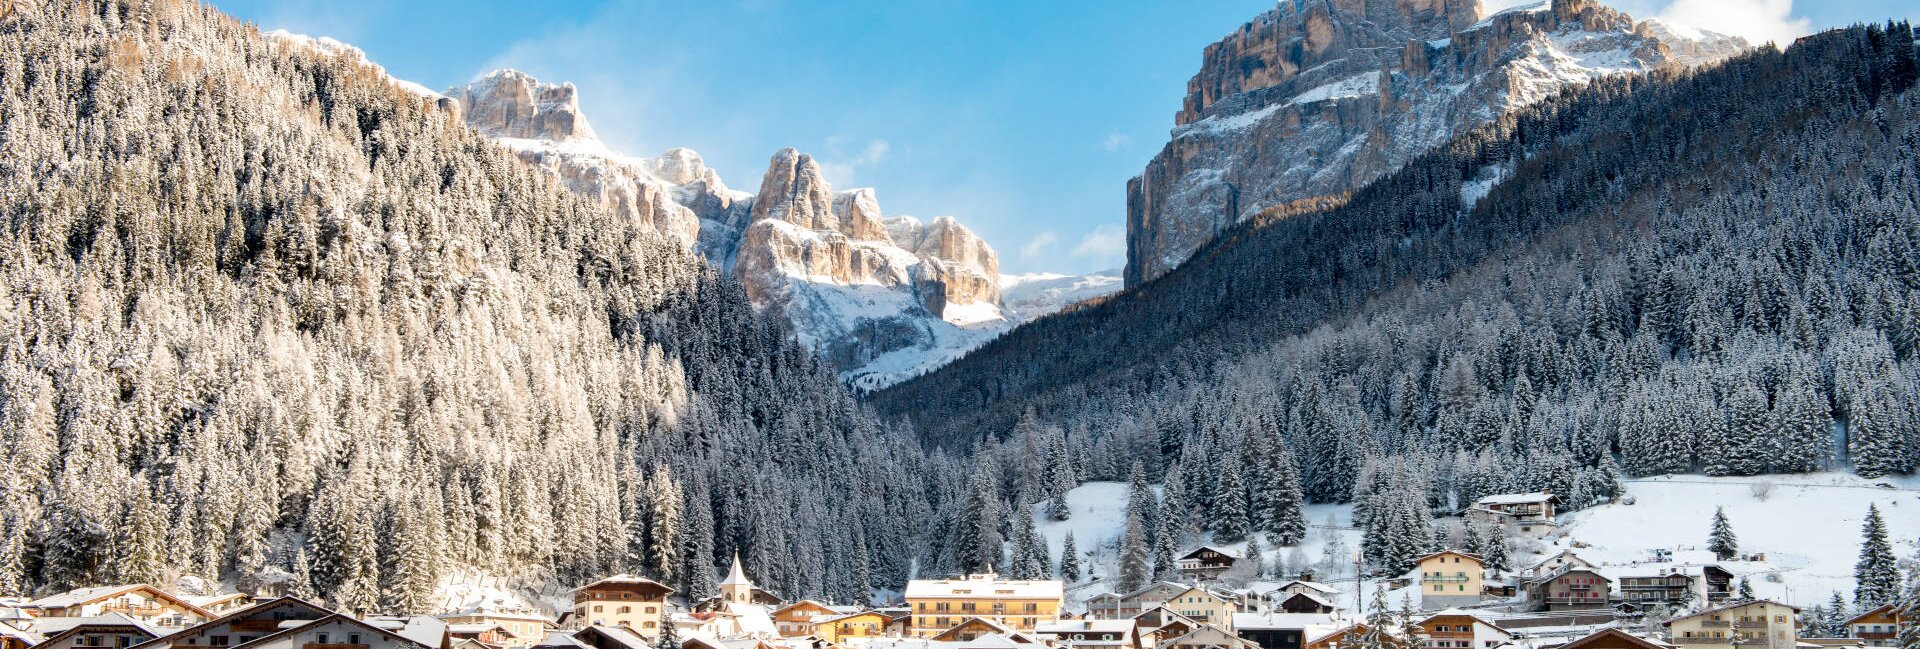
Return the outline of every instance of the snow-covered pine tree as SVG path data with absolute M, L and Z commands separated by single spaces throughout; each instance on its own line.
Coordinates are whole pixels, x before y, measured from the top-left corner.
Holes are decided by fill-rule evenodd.
M 1510 545 L 1505 525 L 1492 525 L 1486 543 L 1486 552 L 1484 558 L 1489 569 L 1494 571 L 1496 575 L 1511 571 Z
M 1854 572 L 1856 587 L 1853 599 L 1858 610 L 1868 610 L 1893 601 L 1899 594 L 1901 583 L 1901 572 L 1888 537 L 1888 533 L 1882 516 L 1875 505 L 1871 505 L 1863 525 L 1861 551 Z
M 1251 528 L 1248 503 L 1248 491 L 1241 477 L 1240 462 L 1237 457 L 1228 456 L 1222 458 L 1215 486 L 1213 505 L 1207 510 L 1215 540 L 1226 542 L 1234 542 L 1245 538 Z
M 1060 562 L 1060 576 L 1062 580 L 1070 584 L 1078 582 L 1082 576 L 1080 560 L 1074 536 L 1070 529 L 1064 535 L 1062 552 Z
M 1153 567 L 1148 563 L 1149 555 L 1148 542 L 1144 522 L 1138 512 L 1129 512 L 1126 517 L 1126 524 L 1120 543 L 1117 572 L 1115 587 L 1118 592 L 1130 592 L 1144 586 L 1153 574 Z
M 1738 555 L 1738 539 L 1723 508 L 1717 507 L 1711 522 L 1709 537 L 1705 548 L 1721 560 L 1729 560 Z
M 1303 511 L 1304 499 L 1291 452 L 1276 439 L 1267 455 L 1262 490 L 1256 494 L 1258 527 L 1269 533 L 1276 546 L 1297 545 L 1305 539 L 1307 528 Z
M 1821 625 L 1819 629 L 1823 637 L 1846 637 L 1846 621 L 1850 619 L 1850 610 L 1842 593 L 1838 591 L 1833 591 L 1829 600 L 1824 606 L 1824 614 L 1820 621 Z

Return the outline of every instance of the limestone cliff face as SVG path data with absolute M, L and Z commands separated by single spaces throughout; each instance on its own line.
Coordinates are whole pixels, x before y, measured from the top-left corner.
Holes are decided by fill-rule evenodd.
M 607 148 L 594 135 L 578 105 L 578 91 L 570 84 L 548 85 L 519 72 L 501 71 L 447 91 L 469 125 L 514 150 L 521 159 L 554 173 L 573 191 L 600 199 L 608 208 L 696 249 L 720 269 L 740 279 L 756 306 L 780 311 L 793 323 L 795 334 L 843 370 L 850 383 L 873 388 L 937 366 L 1014 325 L 1001 308 L 997 258 L 990 246 L 949 216 L 924 225 L 911 217 L 885 218 L 873 188 L 834 192 L 813 157 L 789 148 L 775 153 L 755 195 L 730 189 L 696 152 L 679 147 L 654 158 L 626 157 Z
M 1136 285 L 1165 273 L 1225 228 L 1264 211 L 1288 209 L 1361 187 L 1458 133 L 1602 75 L 1640 73 L 1671 65 L 1696 65 L 1730 56 L 1746 46 L 1740 39 L 1711 34 L 1681 36 L 1679 31 L 1655 22 L 1636 23 L 1630 16 L 1588 0 L 1554 0 L 1482 17 L 1478 0 L 1281 0 L 1279 6 L 1206 49 L 1168 143 L 1141 174 L 1128 182 L 1128 285 Z

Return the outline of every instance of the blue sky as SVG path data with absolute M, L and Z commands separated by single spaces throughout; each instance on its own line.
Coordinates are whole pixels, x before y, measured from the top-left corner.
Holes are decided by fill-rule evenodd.
M 1080 272 L 1116 268 L 1124 263 L 1124 185 L 1163 144 L 1203 48 L 1271 6 L 1273 0 L 553 0 L 544 2 L 460 0 L 212 0 L 217 7 L 263 27 L 336 38 L 358 46 L 395 75 L 439 90 L 500 67 L 518 68 L 547 81 L 572 81 L 580 87 L 583 109 L 603 141 L 626 153 L 649 156 L 679 145 L 698 150 L 732 187 L 753 191 L 775 149 L 792 146 L 816 155 L 837 187 L 875 186 L 887 214 L 954 215 L 997 247 L 1004 272 Z M 1612 4 L 1642 17 L 1662 15 L 1701 27 L 1758 37 L 1790 37 L 1823 27 L 1899 16 L 1920 19 L 1911 0 L 1613 0 Z M 1519 0 L 1487 0 L 1494 7 L 1519 4 Z

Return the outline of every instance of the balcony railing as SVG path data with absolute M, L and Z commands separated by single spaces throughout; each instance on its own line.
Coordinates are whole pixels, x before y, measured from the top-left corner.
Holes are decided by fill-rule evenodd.
M 1767 628 L 1767 622 L 1763 620 L 1742 620 L 1734 623 L 1735 628 L 1752 629 Z
M 1701 622 L 1701 626 L 1707 628 L 1730 628 L 1730 622 L 1723 620 L 1706 620 Z
M 1465 576 L 1426 576 L 1421 578 L 1423 582 L 1434 583 L 1465 583 L 1469 581 L 1469 578 Z
M 306 643 L 302 645 L 302 649 L 369 649 L 367 644 L 337 643 Z
M 1681 645 L 1726 645 L 1734 643 L 1734 639 L 1728 638 L 1677 637 L 1671 640 L 1673 643 Z
M 1895 638 L 1896 634 L 1892 632 L 1861 632 L 1853 634 L 1854 639 L 1869 640 L 1890 640 Z

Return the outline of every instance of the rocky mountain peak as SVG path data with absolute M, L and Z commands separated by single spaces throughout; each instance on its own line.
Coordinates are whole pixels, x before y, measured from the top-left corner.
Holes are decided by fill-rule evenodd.
M 833 210 L 833 200 L 831 188 L 813 157 L 789 147 L 775 153 L 770 162 L 751 212 L 750 224 L 768 220 L 780 220 L 811 230 L 841 231 Z
M 1167 272 L 1227 227 L 1260 213 L 1286 213 L 1333 200 L 1384 175 L 1457 134 L 1600 76 L 1644 73 L 1661 67 L 1697 65 L 1729 57 L 1747 47 L 1741 39 L 1645 22 L 1591 0 L 1546 0 L 1484 16 L 1477 0 L 1282 0 L 1277 6 L 1206 49 L 1165 148 L 1128 187 L 1128 285 L 1137 285 Z
M 467 124 L 492 137 L 566 142 L 598 140 L 578 106 L 578 91 L 572 83 L 550 84 L 541 82 L 524 72 L 507 69 L 493 72 L 471 83 L 449 89 L 445 95 L 459 101 Z

